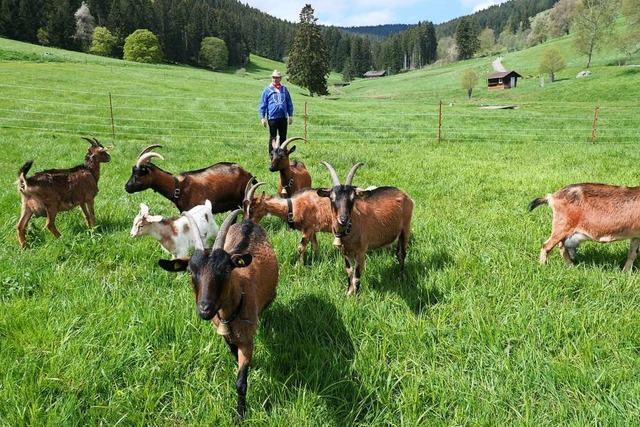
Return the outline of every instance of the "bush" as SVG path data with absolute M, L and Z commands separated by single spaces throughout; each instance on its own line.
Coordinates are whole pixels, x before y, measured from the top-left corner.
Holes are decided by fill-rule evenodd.
M 116 39 L 109 30 L 105 27 L 96 27 L 93 33 L 92 38 L 92 43 L 89 52 L 92 54 L 103 56 L 107 56 L 111 55 L 116 44 Z
M 200 51 L 200 63 L 214 70 L 219 70 L 227 67 L 229 55 L 227 47 L 224 41 L 215 37 L 207 37 L 202 40 Z
M 138 29 L 125 39 L 123 60 L 145 63 L 161 63 L 163 56 L 161 47 L 157 38 L 151 31 L 144 29 Z

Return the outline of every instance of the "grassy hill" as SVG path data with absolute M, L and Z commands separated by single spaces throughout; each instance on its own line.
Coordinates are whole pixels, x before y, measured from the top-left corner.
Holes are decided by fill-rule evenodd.
M 538 264 L 539 248 L 550 232 L 551 210 L 543 207 L 528 213 L 529 201 L 570 183 L 587 181 L 638 186 L 640 124 L 637 117 L 640 68 L 615 66 L 613 54 L 596 57 L 588 79 L 575 79 L 583 61 L 567 49 L 569 38 L 504 56 L 505 67 L 533 76 L 546 46 L 562 46 L 570 67 L 557 74 L 558 82 L 540 87 L 539 78 L 521 79 L 512 91 L 487 91 L 481 82 L 470 101 L 459 84 L 461 73 L 470 66 L 486 77 L 494 58 L 483 58 L 372 80 L 358 80 L 319 99 L 290 84 L 296 109 L 290 136 L 306 135 L 293 156 L 305 162 L 316 186 L 330 186 L 329 174 L 319 161 L 329 161 L 343 178 L 355 161 L 365 162 L 353 181 L 357 186 L 393 185 L 403 189 L 416 201 L 405 279 L 399 280 L 393 249 L 369 253 L 359 296 L 347 299 L 344 265 L 328 234 L 319 235 L 320 257 L 307 256 L 305 266 L 294 266 L 299 235 L 274 217 L 262 220 L 281 263 L 277 298 L 261 319 L 249 380 L 247 425 L 367 425 L 634 425 L 640 415 L 640 341 L 636 332 L 640 316 L 637 270 L 625 276 L 620 271 L 626 257 L 627 241 L 605 245 L 586 243 L 579 248 L 576 268 L 566 268 L 556 250 L 545 267 Z M 123 189 L 139 151 L 150 144 L 162 144 L 157 165 L 175 174 L 221 161 L 236 161 L 267 183 L 266 192 L 275 193 L 277 177 L 267 169 L 267 132 L 260 125 L 257 109 L 260 95 L 273 69 L 284 65 L 253 56 L 249 68 L 221 73 L 167 65 L 144 65 L 39 47 L 0 39 L 0 147 L 0 367 L 0 425 L 233 425 L 232 411 L 235 403 L 235 362 L 213 327 L 196 316 L 187 275 L 170 275 L 155 264 L 166 255 L 152 239 L 130 239 L 128 231 L 142 201 L 158 214 L 177 215 L 171 203 L 152 191 L 128 195 Z M 80 136 L 95 136 L 114 147 L 111 162 L 103 166 L 96 206 L 98 226 L 88 231 L 78 209 L 58 215 L 61 240 L 44 231 L 44 219 L 32 219 L 27 237 L 32 249 L 20 251 L 14 230 L 21 210 L 15 183 L 18 167 L 33 158 L 33 171 L 80 164 L 87 146 Z M 488 105 L 516 105 L 513 110 L 485 110 Z

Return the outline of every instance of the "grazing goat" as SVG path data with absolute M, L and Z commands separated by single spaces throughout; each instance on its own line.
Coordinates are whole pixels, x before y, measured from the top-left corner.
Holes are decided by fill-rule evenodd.
M 332 230 L 335 236 L 334 245 L 338 246 L 345 259 L 348 279 L 348 288 L 347 295 L 353 295 L 359 290 L 361 274 L 364 269 L 366 251 L 386 246 L 398 240 L 397 256 L 400 266 L 400 274 L 404 274 L 406 251 L 410 230 L 411 220 L 414 202 L 406 193 L 396 187 L 380 187 L 370 190 L 362 190 L 351 185 L 357 169 L 364 163 L 356 163 L 349 172 L 344 185 L 342 185 L 333 167 L 328 162 L 321 162 L 329 170 L 333 183 L 333 188 L 317 189 L 317 195 L 330 198 L 332 215 Z
M 125 186 L 125 190 L 129 193 L 139 192 L 150 188 L 159 193 L 174 203 L 181 213 L 203 203 L 208 199 L 212 202 L 212 213 L 226 212 L 239 207 L 242 203 L 246 184 L 251 181 L 255 181 L 254 177 L 236 163 L 221 162 L 199 170 L 183 172 L 175 176 L 163 170 L 150 162 L 152 158 L 164 159 L 160 154 L 149 151 L 161 145 L 151 145 L 144 149 L 137 158 L 136 163 L 133 167 L 131 176 Z
M 283 220 L 291 228 L 302 232 L 302 238 L 298 247 L 298 263 L 303 263 L 304 253 L 309 242 L 311 242 L 312 248 L 317 257 L 319 253 L 315 232 L 332 232 L 332 219 L 330 203 L 328 199 L 318 195 L 317 190 L 308 188 L 298 191 L 291 197 L 285 199 L 274 196 L 265 196 L 264 193 L 260 196 L 253 197 L 253 192 L 249 197 L 250 202 L 249 209 L 250 218 L 258 222 L 267 214 L 273 215 Z
M 186 217 L 181 216 L 164 219 L 161 215 L 149 215 L 149 207 L 141 202 L 139 212 L 134 219 L 130 234 L 133 238 L 146 235 L 152 237 L 158 241 L 164 250 L 171 254 L 173 258 L 186 257 L 194 246 L 191 228 Z M 218 234 L 218 227 L 211 211 L 211 202 L 207 199 L 204 204 L 198 205 L 187 211 L 195 221 L 201 239 L 206 245 Z
M 311 187 L 311 177 L 305 165 L 301 162 L 297 160 L 290 162 L 289 155 L 295 151 L 296 145 L 288 150 L 287 145 L 291 142 L 297 140 L 304 140 L 304 138 L 298 137 L 289 138 L 281 144 L 279 142 L 279 135 L 272 140 L 273 151 L 271 153 L 271 162 L 269 170 L 272 172 L 280 171 L 280 180 L 278 184 L 278 193 L 283 197 L 290 197 L 297 191 L 303 188 Z
M 111 161 L 108 153 L 113 147 L 105 147 L 96 139 L 83 138 L 91 144 L 84 159 L 84 164 L 68 169 L 52 169 L 39 172 L 28 178 L 26 176 L 33 164 L 33 160 L 28 161 L 19 169 L 17 186 L 21 197 L 21 214 L 17 227 L 18 238 L 20 245 L 25 250 L 28 246 L 25 235 L 28 223 L 33 215 L 37 217 L 46 216 L 46 228 L 57 238 L 61 236 L 55 225 L 55 219 L 58 212 L 70 210 L 76 206 L 80 206 L 88 227 L 96 226 L 96 221 L 94 209 L 94 200 L 98 192 L 98 183 L 100 176 L 100 164 Z
M 593 183 L 581 183 L 566 186 L 547 196 L 534 199 L 529 205 L 530 211 L 542 204 L 547 204 L 552 208 L 553 216 L 551 236 L 545 241 L 542 247 L 539 260 L 541 264 L 546 264 L 549 252 L 557 245 L 567 266 L 572 265 L 578 245 L 583 241 L 593 241 L 603 243 L 631 239 L 630 247 L 623 272 L 628 272 L 632 267 L 640 246 L 640 187 L 630 187 Z
M 195 296 L 198 315 L 205 320 L 212 320 L 217 328 L 217 333 L 224 337 L 238 363 L 238 372 L 236 386 L 238 396 L 236 410 L 241 419 L 246 411 L 247 378 L 253 352 L 253 341 L 257 326 L 258 316 L 275 297 L 278 278 L 278 261 L 264 229 L 257 223 L 249 219 L 244 219 L 235 225 L 236 218 L 243 211 L 239 209 L 229 215 L 222 225 L 212 249 L 205 249 L 196 230 L 198 226 L 190 219 L 194 241 L 196 241 L 195 250 L 191 258 L 178 258 L 174 260 L 160 260 L 159 264 L 163 269 L 173 272 L 188 270 Z

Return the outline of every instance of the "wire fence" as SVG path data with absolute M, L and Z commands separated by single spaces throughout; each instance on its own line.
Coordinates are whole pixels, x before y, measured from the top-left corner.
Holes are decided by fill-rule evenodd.
M 313 99 L 305 102 L 304 108 L 299 107 L 290 134 L 303 135 L 308 139 L 369 143 L 423 142 L 428 143 L 477 142 L 487 141 L 509 143 L 531 142 L 550 143 L 591 143 L 628 144 L 638 142 L 640 135 L 640 117 L 636 113 L 640 104 L 626 103 L 607 105 L 594 105 L 588 102 L 561 102 L 555 103 L 529 102 L 505 108 L 482 109 L 479 105 L 405 101 L 393 98 L 361 96 L 356 103 L 353 98 Z M 137 139 L 154 140 L 161 138 L 205 139 L 242 138 L 249 141 L 264 139 L 265 131 L 260 125 L 256 99 L 115 94 L 0 84 L 3 93 L 0 111 L 0 128 L 27 133 L 81 134 L 117 140 Z

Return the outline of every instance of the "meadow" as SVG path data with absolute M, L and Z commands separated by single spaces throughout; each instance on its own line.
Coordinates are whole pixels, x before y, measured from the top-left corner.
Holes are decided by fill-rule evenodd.
M 308 136 L 292 156 L 306 162 L 316 187 L 331 185 L 330 175 L 319 161 L 329 161 L 343 178 L 355 161 L 365 162 L 354 178 L 356 186 L 393 185 L 403 189 L 416 201 L 405 278 L 400 281 L 394 251 L 385 249 L 369 253 L 359 295 L 347 299 L 345 265 L 328 234 L 319 235 L 320 257 L 307 253 L 304 267 L 295 265 L 299 235 L 274 217 L 262 220 L 281 263 L 277 298 L 261 318 L 248 385 L 248 410 L 244 425 L 305 426 L 529 425 L 534 426 L 635 425 L 640 416 L 640 306 L 638 270 L 621 274 L 629 242 L 581 245 L 575 267 L 568 269 L 555 249 L 546 267 L 538 264 L 539 249 L 550 233 L 551 211 L 547 206 L 528 213 L 528 202 L 573 182 L 598 182 L 638 186 L 640 67 L 618 67 L 612 51 L 596 57 L 589 78 L 576 80 L 585 58 L 567 57 L 568 67 L 542 88 L 538 78 L 520 79 L 515 90 L 488 92 L 480 82 L 470 101 L 458 83 L 463 70 L 473 66 L 483 77 L 491 73 L 492 58 L 483 58 L 372 80 L 357 80 L 325 97 L 308 97 L 306 91 L 289 84 L 297 111 L 289 136 Z M 0 425 L 234 425 L 236 363 L 213 326 L 197 317 L 187 275 L 169 274 L 157 266 L 157 259 L 168 257 L 154 240 L 129 238 L 130 225 L 142 201 L 155 213 L 171 216 L 178 213 L 169 201 L 150 191 L 129 195 L 123 190 L 138 153 L 149 144 L 161 144 L 159 166 L 173 173 L 201 168 L 220 161 L 236 161 L 267 184 L 265 192 L 276 193 L 277 174 L 268 173 L 267 136 L 257 114 L 259 97 L 271 71 L 284 65 L 256 57 L 244 70 L 221 73 L 169 65 L 143 65 L 0 40 L 0 286 Z M 27 237 L 32 248 L 20 251 L 15 230 L 21 203 L 15 185 L 17 170 L 27 160 L 34 159 L 33 171 L 80 164 L 88 146 L 81 136 L 94 136 L 113 147 L 111 162 L 103 165 L 96 205 L 97 227 L 87 230 L 79 209 L 59 214 L 56 223 L 63 236 L 59 240 L 44 230 L 44 219 L 32 219 Z M 523 75 L 533 75 L 545 46 L 569 46 L 567 37 L 528 50 L 505 55 L 503 64 Z M 518 105 L 514 110 L 485 110 L 487 105 Z M 596 137 L 592 143 L 595 106 L 598 110 Z M 439 109 L 442 101 L 442 130 L 438 143 Z

